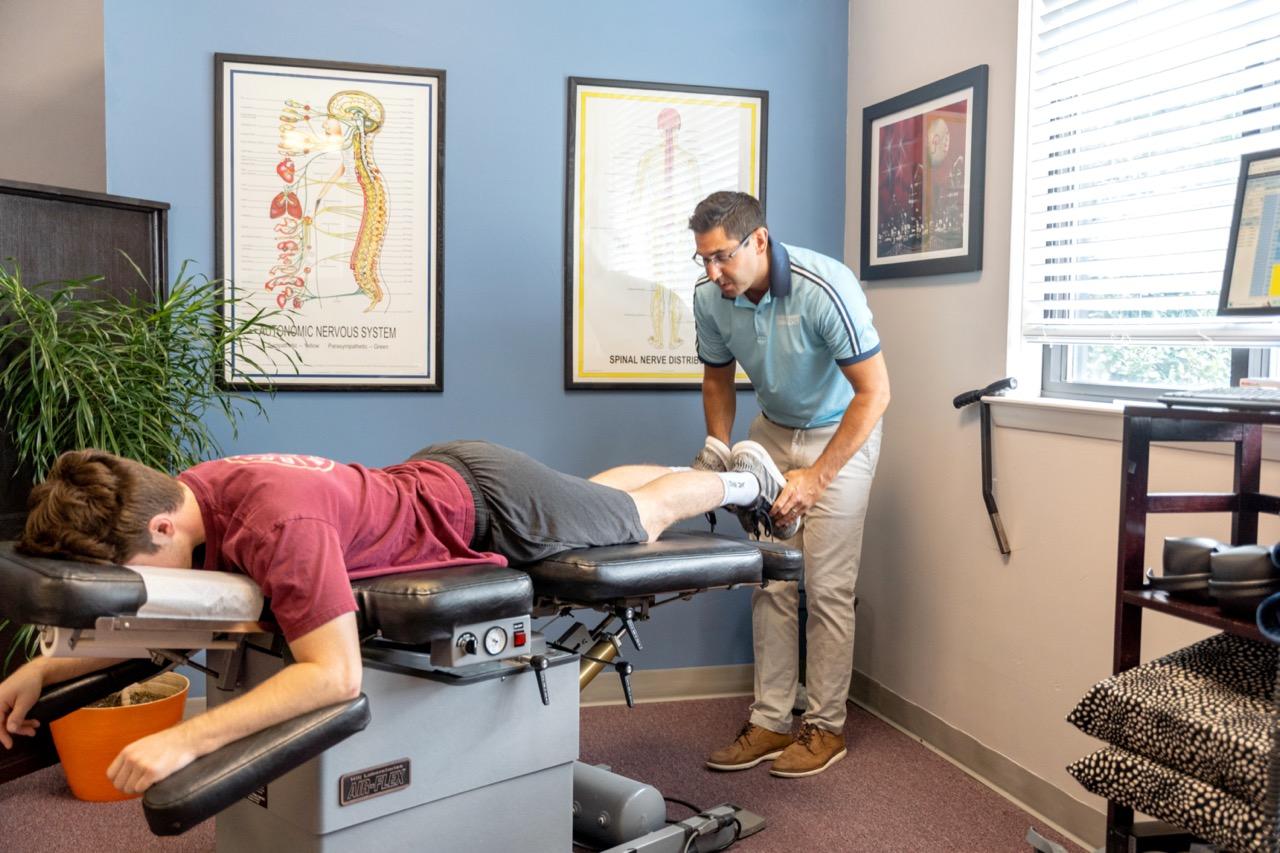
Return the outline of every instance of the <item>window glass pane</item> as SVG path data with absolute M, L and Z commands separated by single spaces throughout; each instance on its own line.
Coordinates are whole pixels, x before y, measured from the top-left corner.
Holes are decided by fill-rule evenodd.
M 1260 376 L 1280 379 L 1280 348 L 1275 348 L 1264 351 L 1262 360 L 1263 368 Z
M 1074 345 L 1069 348 L 1066 382 L 1173 388 L 1222 387 L 1231 384 L 1231 349 L 1226 347 L 1186 346 L 1152 346 Z

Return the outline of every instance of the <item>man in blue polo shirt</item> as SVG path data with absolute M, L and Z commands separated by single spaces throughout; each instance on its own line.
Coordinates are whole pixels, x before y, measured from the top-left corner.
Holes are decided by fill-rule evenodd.
M 771 504 L 772 532 L 799 545 L 804 551 L 807 606 L 806 711 L 793 739 L 792 712 L 798 686 L 798 584 L 772 583 L 752 596 L 756 694 L 749 718 L 732 744 L 711 754 L 706 764 L 716 770 L 741 770 L 771 759 L 773 775 L 795 777 L 818 774 L 846 755 L 843 731 L 853 661 L 854 595 L 869 491 L 879 455 L 883 414 L 889 402 L 889 380 L 870 310 L 852 270 L 830 257 L 772 240 L 757 199 L 741 192 L 716 192 L 698 204 L 689 222 L 698 249 L 693 260 L 706 270 L 694 289 L 697 352 L 704 365 L 702 392 L 708 437 L 693 466 L 715 470 L 765 466 L 781 472 L 786 482 Z M 751 380 L 762 412 L 749 427 L 749 439 L 728 449 L 736 410 L 735 366 L 741 365 Z M 753 526 L 751 513 L 742 513 L 744 524 Z

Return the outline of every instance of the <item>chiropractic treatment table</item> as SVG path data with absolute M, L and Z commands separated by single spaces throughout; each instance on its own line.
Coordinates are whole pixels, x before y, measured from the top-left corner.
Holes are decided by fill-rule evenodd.
M 652 608 L 711 590 L 799 579 L 803 566 L 799 550 L 702 534 L 670 533 L 657 542 L 569 551 L 520 567 L 469 566 L 354 580 L 364 667 L 362 696 L 272 726 L 202 757 L 149 789 L 142 800 L 146 820 L 156 835 L 177 835 L 215 814 L 218 851 L 284 851 L 395 850 L 568 852 L 574 840 L 594 848 L 655 853 L 719 850 L 763 827 L 763 818 L 726 803 L 669 826 L 662 796 L 653 787 L 578 762 L 579 690 L 606 667 L 616 670 L 631 705 L 630 664 L 620 658 L 623 636 L 641 648 L 635 622 L 647 619 Z M 203 649 L 210 708 L 254 686 L 287 664 L 288 652 L 254 583 L 242 575 L 181 569 L 124 568 L 26 557 L 0 542 L 0 616 L 41 627 L 43 654 L 129 658 L 122 664 L 46 689 L 28 716 L 46 723 L 151 674 L 185 663 Z M 534 631 L 533 617 L 572 617 L 584 609 L 605 615 L 593 629 L 577 622 L 553 641 Z

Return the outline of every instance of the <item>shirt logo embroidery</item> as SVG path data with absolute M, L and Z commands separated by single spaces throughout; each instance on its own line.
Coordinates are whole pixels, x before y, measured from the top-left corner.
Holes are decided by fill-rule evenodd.
M 795 326 L 800 325 L 801 321 L 800 315 L 776 315 L 776 323 L 781 326 Z
M 289 454 L 248 454 L 228 457 L 224 460 L 234 464 L 242 464 L 246 465 L 263 464 L 275 465 L 287 468 L 325 472 L 332 470 L 335 464 L 332 460 L 317 456 Z

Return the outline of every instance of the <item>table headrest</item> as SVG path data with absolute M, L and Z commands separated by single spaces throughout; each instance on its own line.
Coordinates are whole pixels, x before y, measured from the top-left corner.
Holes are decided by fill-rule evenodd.
M 36 624 L 75 628 L 93 628 L 96 618 L 105 615 L 133 615 L 146 603 L 147 595 L 143 580 L 137 573 L 124 567 L 31 557 L 18 553 L 12 541 L 0 542 L 0 615 L 23 624 Z

